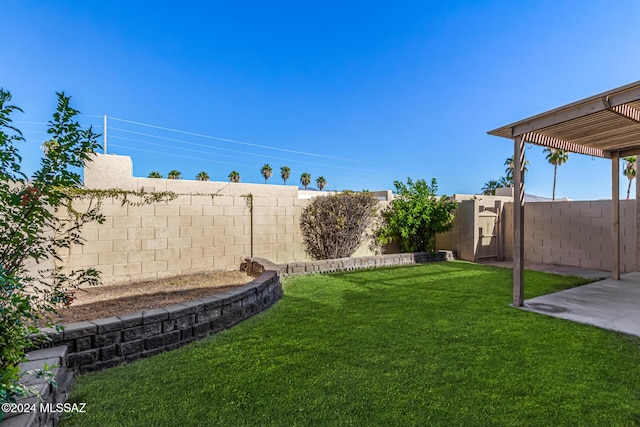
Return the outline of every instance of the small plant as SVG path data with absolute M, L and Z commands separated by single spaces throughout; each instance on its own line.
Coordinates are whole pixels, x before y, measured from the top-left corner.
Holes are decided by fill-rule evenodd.
M 59 252 L 84 241 L 80 234 L 83 224 L 92 221 L 102 222 L 105 218 L 99 213 L 99 202 L 82 212 L 74 211 L 72 204 L 74 193 L 81 186 L 81 177 L 76 171 L 91 159 L 99 144 L 91 128 L 83 130 L 74 118 L 79 112 L 69 106 L 70 98 L 59 92 L 57 108 L 47 130 L 50 138 L 43 146 L 44 152 L 39 169 L 28 179 L 21 171 L 21 158 L 15 144 L 24 140 L 20 131 L 12 125 L 11 114 L 22 110 L 10 104 L 11 94 L 0 88 L 0 361 L 0 402 L 11 402 L 31 391 L 18 383 L 19 365 L 24 359 L 25 349 L 37 345 L 37 335 L 41 326 L 50 326 L 50 314 L 73 300 L 73 291 L 80 286 L 98 284 L 99 274 L 93 267 L 64 273 L 62 267 L 54 267 L 54 260 L 60 260 Z
M 365 238 L 365 233 L 375 218 L 378 201 L 371 192 L 363 192 L 357 193 L 349 191 L 315 198 L 304 209 L 301 215 L 300 224 L 304 247 L 309 256 L 317 260 L 350 257 L 362 243 Z
M 435 177 L 429 186 L 423 178 L 414 182 L 409 177 L 406 184 L 398 181 L 394 182 L 396 193 L 391 203 L 381 214 L 382 221 L 374 233 L 379 244 L 384 245 L 397 241 L 402 252 L 435 251 L 435 234 L 450 230 L 453 226 L 454 211 L 457 203 L 445 196 L 437 197 L 437 185 Z

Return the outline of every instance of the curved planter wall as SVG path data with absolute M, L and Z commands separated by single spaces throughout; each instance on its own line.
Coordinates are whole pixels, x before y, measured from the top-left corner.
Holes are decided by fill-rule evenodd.
M 78 372 L 97 371 L 141 358 L 150 356 L 174 349 L 232 326 L 268 308 L 282 297 L 282 285 L 277 271 L 269 270 L 263 272 L 258 278 L 247 284 L 221 294 L 160 308 L 91 321 L 74 323 L 66 325 L 63 331 L 46 330 L 54 346 L 65 345 L 68 350 L 68 366 Z

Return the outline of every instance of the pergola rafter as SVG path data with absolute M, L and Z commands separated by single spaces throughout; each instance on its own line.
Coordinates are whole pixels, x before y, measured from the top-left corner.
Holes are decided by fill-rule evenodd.
M 620 279 L 619 196 L 619 180 L 620 168 L 619 161 L 621 157 L 640 154 L 640 81 L 560 107 L 488 132 L 492 135 L 508 138 L 514 141 L 514 178 L 515 183 L 514 204 L 514 240 L 513 305 L 523 306 L 524 294 L 523 272 L 524 267 L 524 144 L 529 143 L 570 152 L 604 158 L 612 159 L 612 237 L 613 253 L 612 278 Z M 636 260 L 640 259 L 640 227 L 636 228 Z M 636 196 L 636 212 L 640 218 L 640 206 Z

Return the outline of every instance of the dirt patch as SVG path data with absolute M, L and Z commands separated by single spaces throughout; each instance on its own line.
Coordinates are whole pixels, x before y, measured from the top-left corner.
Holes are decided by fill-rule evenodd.
M 239 271 L 221 272 L 183 276 L 172 278 L 113 285 L 99 286 L 76 291 L 74 300 L 70 306 L 59 310 L 59 315 L 53 321 L 58 324 L 63 324 L 82 321 L 92 320 L 161 307 L 179 303 L 217 294 L 252 281 L 255 277 Z

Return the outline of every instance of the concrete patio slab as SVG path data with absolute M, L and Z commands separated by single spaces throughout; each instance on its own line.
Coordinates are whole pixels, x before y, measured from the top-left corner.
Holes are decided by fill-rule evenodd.
M 524 269 L 588 278 L 598 281 L 586 285 L 526 300 L 522 309 L 529 311 L 578 322 L 633 335 L 640 336 L 640 272 L 634 272 L 621 275 L 621 280 L 617 281 L 610 278 L 611 272 L 587 269 L 576 267 L 526 263 Z M 512 261 L 490 261 L 483 264 L 507 268 L 512 268 Z
M 575 276 L 598 280 L 611 277 L 611 272 L 570 266 L 563 266 L 547 264 L 543 264 L 525 263 L 525 269 L 528 270 L 540 271 L 563 275 Z M 490 261 L 486 262 L 482 262 L 482 264 L 494 266 L 498 267 L 511 268 L 513 267 L 513 261 Z
M 624 333 L 640 336 L 640 271 L 622 275 L 620 280 L 605 279 L 593 283 L 562 291 L 526 300 L 522 309 L 533 312 L 570 320 Z

